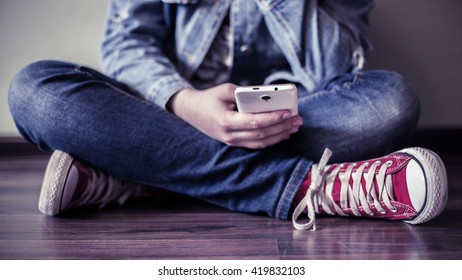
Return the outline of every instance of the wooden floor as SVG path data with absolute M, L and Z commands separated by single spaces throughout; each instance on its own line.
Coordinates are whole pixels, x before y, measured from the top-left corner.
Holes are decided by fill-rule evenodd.
M 51 218 L 41 215 L 37 209 L 39 189 L 47 160 L 45 156 L 0 157 L 0 259 L 191 259 L 462 259 L 462 156 L 442 156 L 448 168 L 450 194 L 448 206 L 440 217 L 426 225 L 412 226 L 403 223 L 373 220 L 321 217 L 317 219 L 318 232 L 301 232 L 293 230 L 290 222 L 274 220 L 266 217 L 229 212 L 194 200 L 176 197 L 160 202 L 149 200 L 134 201 L 123 207 L 113 207 L 99 211 L 88 211 L 64 218 Z

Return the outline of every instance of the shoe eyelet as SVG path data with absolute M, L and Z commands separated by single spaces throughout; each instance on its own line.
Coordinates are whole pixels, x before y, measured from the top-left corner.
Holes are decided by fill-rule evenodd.
M 399 210 L 395 207 L 392 209 L 389 210 L 394 213 L 395 213 Z
M 385 163 L 387 166 L 391 166 L 393 163 L 393 161 L 389 160 Z
M 377 165 L 379 165 L 383 163 L 379 160 L 378 160 L 373 163 Z
M 386 213 L 386 210 L 379 210 L 379 213 L 383 215 L 387 214 Z

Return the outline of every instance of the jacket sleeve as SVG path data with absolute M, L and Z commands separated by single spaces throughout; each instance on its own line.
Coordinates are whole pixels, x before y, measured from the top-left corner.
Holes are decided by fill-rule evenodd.
M 180 90 L 191 86 L 177 71 L 172 59 L 168 54 L 169 43 L 169 36 L 172 36 L 172 25 L 167 17 L 165 7 L 160 0 L 133 0 L 129 1 L 119 0 L 112 0 L 110 6 L 107 18 L 104 38 L 101 49 L 102 53 L 101 59 L 103 70 L 110 76 L 127 85 L 134 91 L 144 98 L 164 108 L 170 97 Z

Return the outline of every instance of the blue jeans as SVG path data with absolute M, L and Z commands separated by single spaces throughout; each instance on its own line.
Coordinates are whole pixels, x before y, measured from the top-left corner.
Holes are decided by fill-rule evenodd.
M 69 63 L 54 61 L 42 61 L 31 64 L 19 72 L 12 82 L 9 95 L 9 105 L 17 126 L 24 138 L 42 149 L 64 151 L 111 175 L 127 180 L 155 186 L 202 199 L 231 210 L 250 213 L 263 213 L 279 219 L 287 219 L 294 196 L 314 161 L 318 161 L 324 149 L 328 147 L 334 151 L 333 161 L 350 161 L 378 156 L 392 151 L 406 144 L 416 126 L 419 113 L 419 103 L 413 89 L 397 74 L 385 71 L 368 71 L 355 74 L 346 74 L 332 81 L 321 91 L 310 93 L 299 87 L 300 95 L 299 110 L 305 124 L 298 134 L 287 141 L 263 150 L 253 150 L 231 147 L 208 137 L 167 111 L 140 98 L 126 86 L 90 68 Z

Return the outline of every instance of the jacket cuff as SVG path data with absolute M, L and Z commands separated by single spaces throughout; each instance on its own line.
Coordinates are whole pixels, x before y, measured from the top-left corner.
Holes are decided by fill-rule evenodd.
M 180 77 L 179 75 L 175 75 L 175 76 L 167 78 L 162 79 L 152 84 L 149 88 L 148 93 L 146 97 L 148 100 L 165 109 L 167 109 L 167 104 L 171 97 L 181 90 L 185 88 L 193 88 L 193 86 L 185 80 Z

